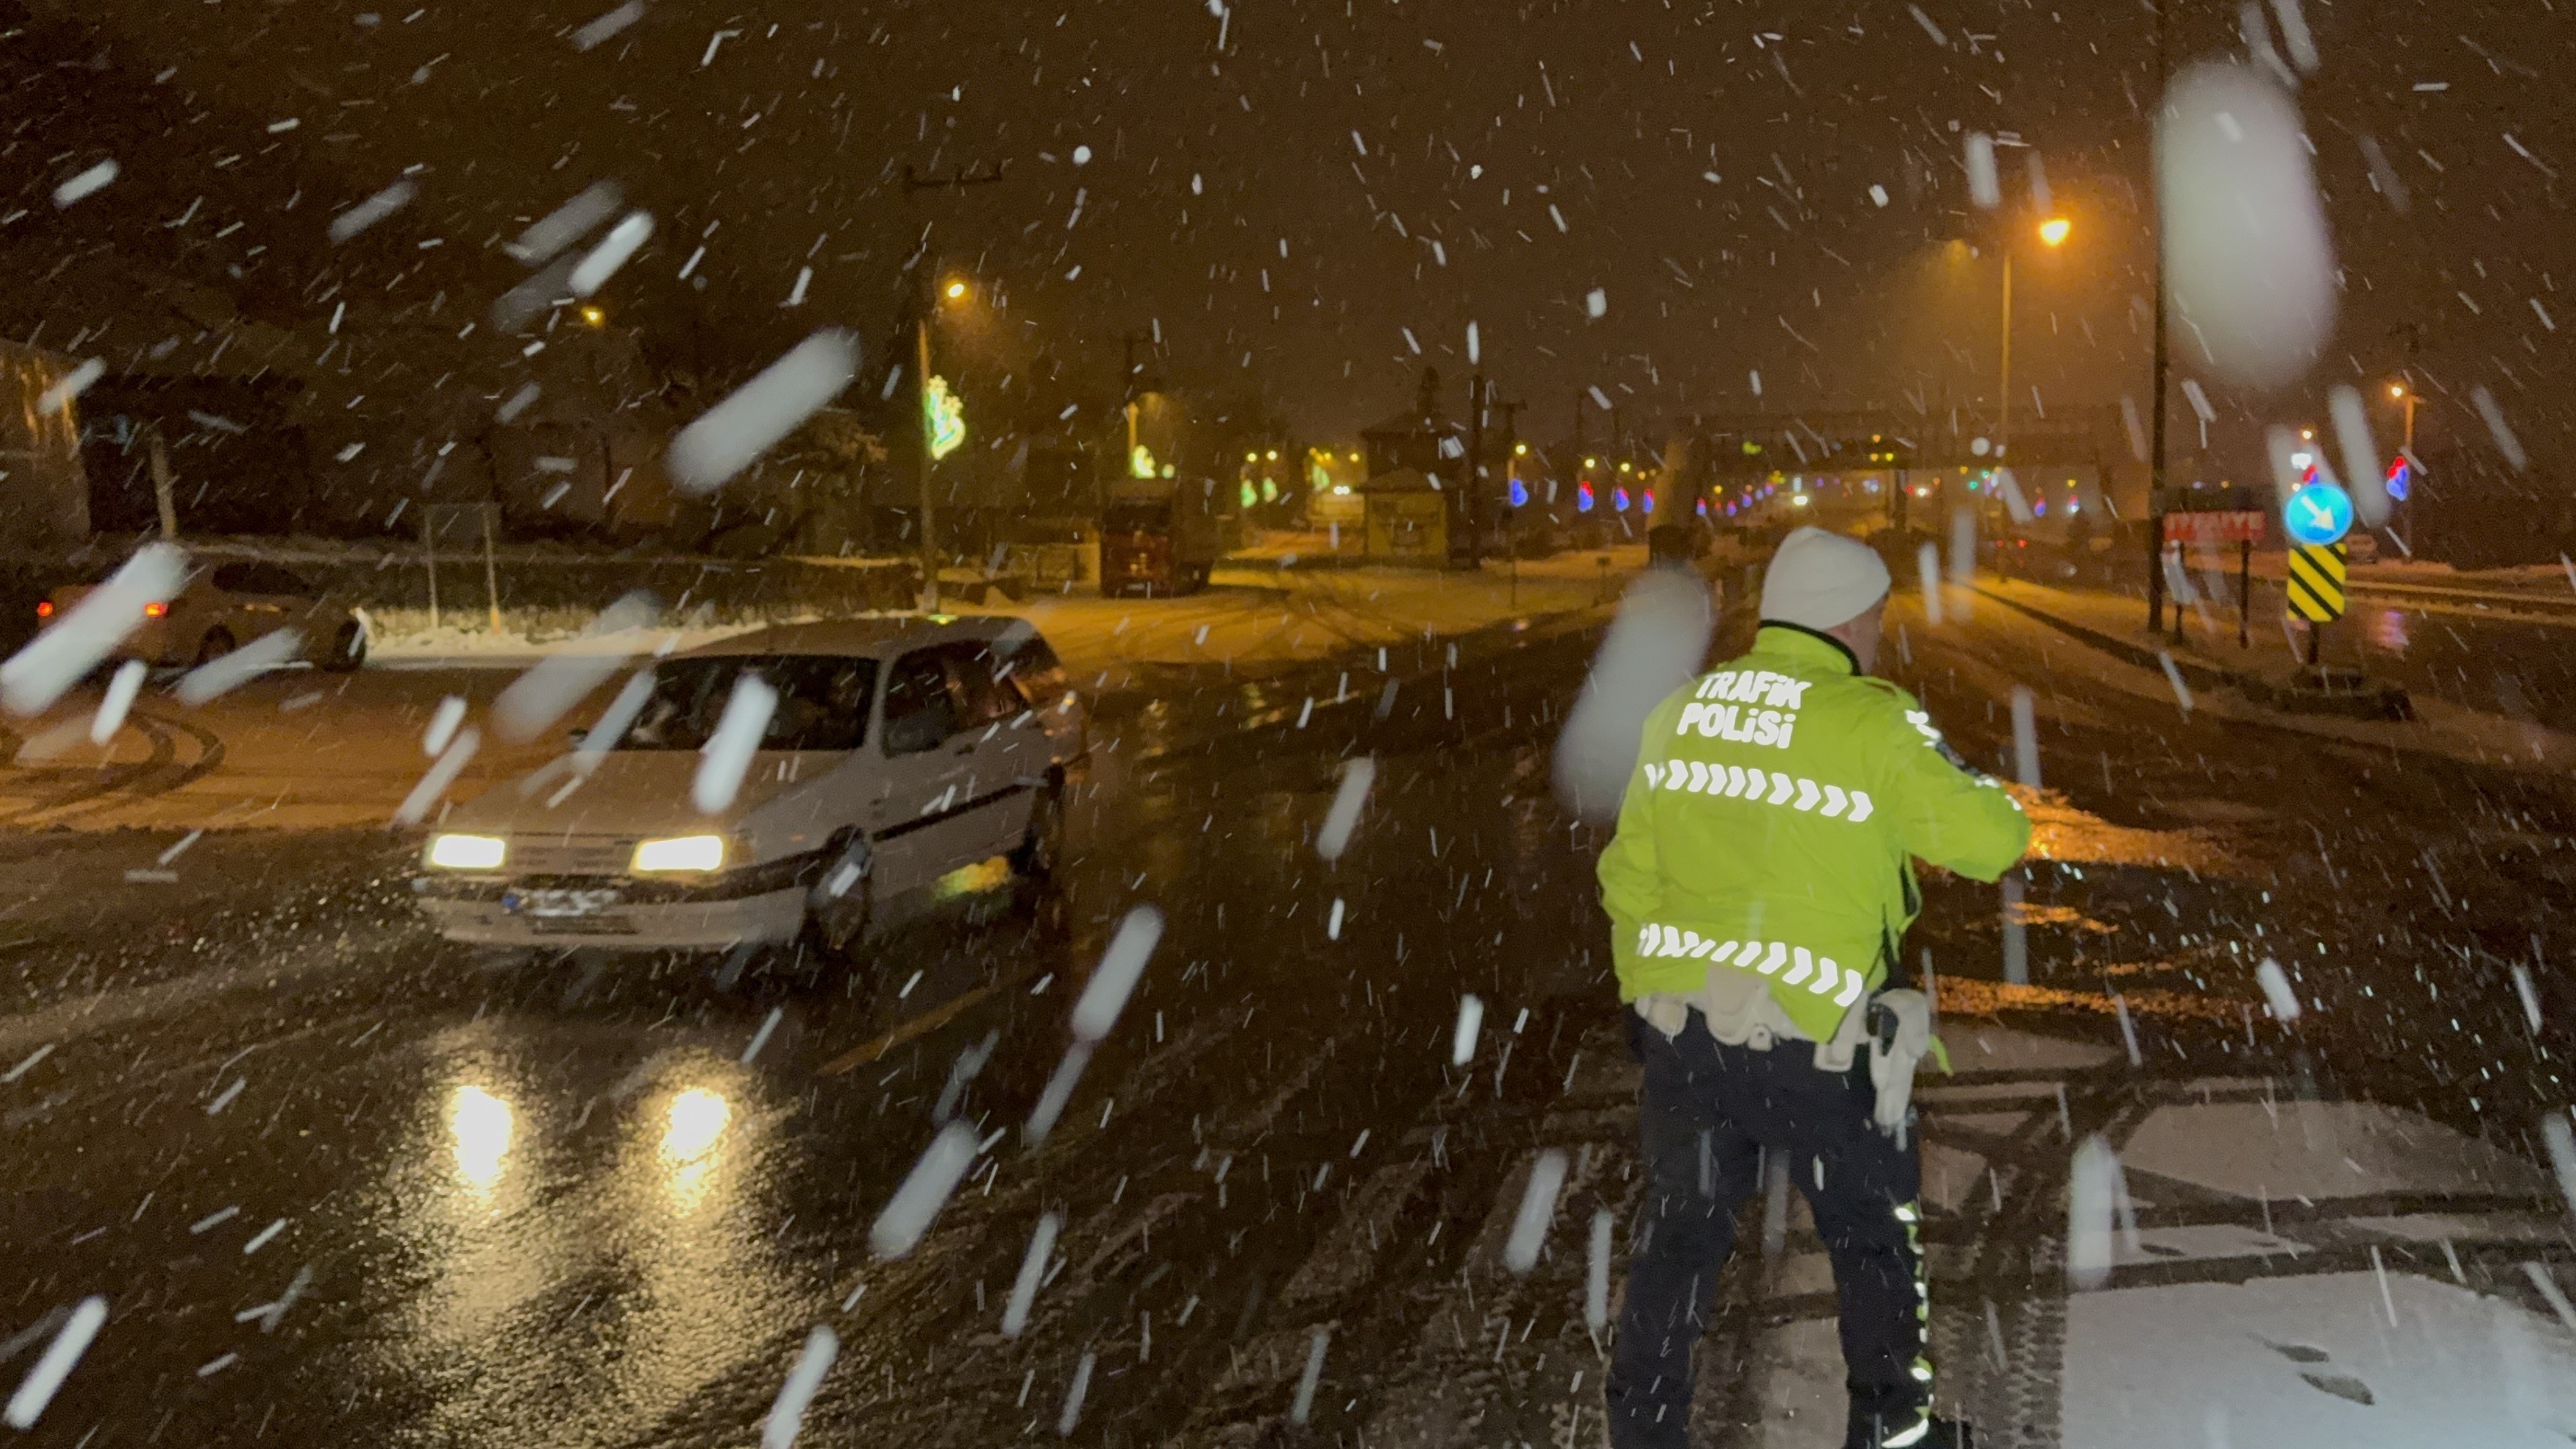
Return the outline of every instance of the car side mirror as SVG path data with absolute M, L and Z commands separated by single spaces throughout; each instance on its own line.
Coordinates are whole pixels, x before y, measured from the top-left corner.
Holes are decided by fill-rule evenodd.
M 583 746 L 586 742 L 590 732 L 586 727 L 576 727 L 567 731 L 567 736 L 570 744 L 577 748 Z

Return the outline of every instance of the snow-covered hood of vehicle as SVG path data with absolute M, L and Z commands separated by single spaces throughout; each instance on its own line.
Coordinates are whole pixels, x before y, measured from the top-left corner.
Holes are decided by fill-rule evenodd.
M 619 750 L 606 753 L 587 779 L 556 805 L 547 805 L 566 779 L 559 769 L 524 794 L 518 780 L 499 785 L 450 813 L 442 829 L 522 836 L 637 838 L 703 832 L 729 833 L 801 813 L 799 796 L 849 758 L 838 752 L 763 752 L 755 754 L 730 805 L 717 813 L 701 813 L 692 801 L 692 786 L 703 756 L 689 750 Z M 786 823 L 787 830 L 797 831 L 802 822 Z

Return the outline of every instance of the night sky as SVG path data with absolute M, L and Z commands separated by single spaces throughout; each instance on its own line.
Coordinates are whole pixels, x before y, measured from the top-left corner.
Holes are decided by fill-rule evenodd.
M 442 4 L 377 12 L 339 0 L 101 0 L 76 8 L 43 2 L 45 20 L 96 27 L 118 75 L 162 79 L 184 121 L 127 170 L 205 171 L 241 152 L 349 205 L 416 165 L 420 199 L 344 251 L 314 244 L 328 211 L 264 212 L 190 252 L 200 273 L 265 243 L 243 283 L 287 313 L 334 267 L 485 300 L 517 276 L 497 245 L 592 180 L 615 179 L 660 228 L 601 301 L 662 334 L 689 333 L 711 372 L 739 372 L 830 321 L 882 338 L 916 245 L 977 277 L 1016 358 L 1077 391 L 1114 388 L 1122 334 L 1160 324 L 1174 380 L 1216 394 L 1259 394 L 1314 438 L 1344 438 L 1407 401 L 1424 362 L 1463 378 L 1470 322 L 1503 396 L 1530 402 L 1526 432 L 1562 436 L 1582 390 L 1598 387 L 1646 434 L 1696 411 L 1992 404 L 1995 342 L 1994 236 L 2008 228 L 2028 250 L 2017 274 L 2016 407 L 2147 399 L 2154 19 L 2142 6 L 1847 5 L 1244 0 L 1222 17 L 1201 0 L 1079 5 L 778 4 L 744 12 L 665 2 L 587 53 L 570 36 L 605 10 Z M 2553 91 L 2576 37 L 2562 4 L 2305 6 L 2322 62 L 2298 92 L 2345 280 L 2339 330 L 2306 380 L 2267 397 L 2210 385 L 2222 444 L 2244 445 L 2267 422 L 2320 422 L 2331 383 L 2380 384 L 2404 366 L 2433 394 L 2421 430 L 2493 451 L 2465 393 L 2486 384 L 2540 468 L 2565 454 L 2571 365 L 2553 324 L 2576 316 L 2563 170 L 2576 162 L 2576 113 Z M 2175 10 L 2173 60 L 2247 54 L 2233 8 L 2198 3 Z M 1963 135 L 1998 134 L 2005 212 L 1970 204 Z M 2060 252 L 2035 248 L 2027 158 L 2035 153 L 2074 234 Z M 1000 185 L 907 197 L 903 168 L 1005 167 Z M 73 168 L 37 140 L 9 161 L 24 192 Z M 2177 468 L 2199 440 L 2176 391 Z M 69 236 L 87 223 L 79 206 L 42 222 Z M 2375 138 L 2388 170 L 2375 188 L 2362 137 Z M 2199 364 L 2178 326 L 2176 384 Z M 702 292 L 675 279 L 700 244 Z M 802 307 L 783 307 L 803 266 L 814 270 Z M 205 189 L 184 174 L 151 183 L 179 196 Z

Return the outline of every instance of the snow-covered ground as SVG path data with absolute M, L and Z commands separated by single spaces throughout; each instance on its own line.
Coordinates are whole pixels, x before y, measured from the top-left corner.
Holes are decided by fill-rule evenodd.
M 2211 609 L 2205 619 L 2196 616 L 2180 646 L 2145 629 L 2142 604 L 2118 595 L 2060 589 L 2023 581 L 1988 578 L 1977 588 L 1992 597 L 1974 602 L 1980 627 L 2001 627 L 2028 635 L 2056 667 L 2076 669 L 2119 686 L 2164 708 L 2198 710 L 2328 739 L 2434 754 L 2468 763 L 2499 765 L 2562 774 L 2576 767 L 2576 737 L 2536 722 L 2471 708 L 2417 690 L 2410 699 L 2416 718 L 2402 722 L 2368 721 L 2281 712 L 2251 703 L 2234 688 L 2176 688 L 2167 677 L 2114 659 L 2013 610 L 2013 604 L 2123 642 L 2135 649 L 2168 653 L 2181 668 L 2287 676 L 2298 662 L 2276 619 L 2256 612 L 2246 649 L 2236 645 L 2234 613 Z M 1952 609 L 1960 591 L 1951 589 Z
M 1095 688 L 1124 688 L 1152 669 L 1220 665 L 1250 674 L 1420 638 L 1457 636 L 1504 623 L 1605 610 L 1645 561 L 1641 545 L 1521 562 L 1516 573 L 1506 564 L 1489 563 L 1476 572 L 1451 573 L 1387 567 L 1323 568 L 1236 566 L 1217 569 L 1210 588 L 1197 595 L 1161 601 L 1068 594 L 985 610 L 1021 614 L 1036 622 L 1076 675 L 1089 675 Z
M 573 653 L 637 657 L 738 635 L 741 629 L 643 630 L 547 641 L 451 630 L 379 641 L 366 671 L 338 676 L 299 666 L 270 673 L 198 709 L 177 704 L 162 681 L 149 688 L 106 747 L 87 742 L 99 691 L 78 688 L 41 718 L 7 722 L 0 776 L 0 824 L 86 828 L 312 828 L 384 824 L 427 767 L 421 736 L 444 697 L 464 697 L 473 722 L 515 675 L 546 656 Z M 1153 683 L 1157 671 L 1225 665 L 1248 675 L 1408 641 L 1595 611 L 1644 563 L 1641 549 L 1524 563 L 1517 586 L 1504 567 L 1463 575 L 1392 569 L 1303 570 L 1279 567 L 1220 570 L 1215 587 L 1192 597 L 1161 600 L 1064 596 L 980 611 L 1021 613 L 1037 622 L 1080 682 L 1097 692 Z M 488 731 L 454 792 L 458 799 L 542 765 L 565 747 L 560 728 L 525 744 L 507 744 Z
M 2117 1049 L 1959 1015 L 1953 1006 L 1942 1029 L 1957 1072 L 1918 1088 L 1939 1395 L 1978 1425 L 1980 1444 L 2078 1449 L 2426 1449 L 2435 1445 L 2563 1446 L 2576 1439 L 2576 1322 L 2563 1306 L 2576 1262 L 2556 1188 L 2524 1161 L 2407 1111 L 2363 1102 L 2302 1100 L 2285 1080 L 2167 1075 L 2130 1068 Z M 1610 1033 L 1600 1031 L 1488 1209 L 1479 1241 L 1508 1234 L 1539 1152 L 1561 1148 L 1575 1161 L 1545 1258 L 1527 1279 L 1503 1273 L 1496 1254 L 1482 1254 L 1392 1373 L 1405 1382 L 1364 1435 L 1370 1445 L 1449 1449 L 1496 1443 L 1600 1444 L 1600 1359 L 1581 1329 L 1590 1203 L 1630 1221 L 1639 1177 L 1625 1168 L 1637 1074 Z M 1830 1266 L 1795 1192 L 1760 1206 L 1726 1281 L 1730 1309 L 1701 1349 L 1694 1444 L 1822 1449 L 1841 1443 L 1845 1405 Z M 2134 1235 L 2114 1229 L 2111 1275 L 2090 1291 L 2068 1283 L 2066 1186 L 2077 1138 L 2097 1131 L 2117 1150 L 2137 1222 Z M 1404 1227 L 1387 1221 L 1372 1236 L 1401 1242 Z M 1283 1343 L 1277 1372 L 1294 1375 L 1298 1361 Z
M 1090 675 L 1093 688 L 1119 689 L 1134 683 L 1138 666 L 1228 665 L 1252 674 L 1361 649 L 1604 608 L 1645 561 L 1642 546 L 1623 546 L 1456 573 L 1385 567 L 1304 568 L 1292 553 L 1271 564 L 1244 563 L 1218 568 L 1208 590 L 1171 599 L 1103 598 L 1087 588 L 1015 602 L 948 603 L 954 612 L 1019 614 L 1035 622 L 1075 673 Z M 754 622 L 712 627 L 551 638 L 455 627 L 380 633 L 371 646 L 371 663 L 383 668 L 512 667 L 555 653 L 646 653 L 666 644 L 685 649 L 762 627 Z M 782 615 L 771 623 L 803 622 L 819 615 Z

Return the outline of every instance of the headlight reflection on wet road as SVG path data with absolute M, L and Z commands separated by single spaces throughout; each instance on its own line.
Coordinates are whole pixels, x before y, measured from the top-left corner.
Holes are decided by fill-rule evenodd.
M 507 1102 L 480 1086 L 460 1083 L 449 1096 L 447 1118 L 458 1174 L 478 1193 L 488 1194 L 499 1183 L 516 1128 L 516 1114 Z
M 695 1161 L 713 1146 L 729 1122 L 732 1114 L 730 1105 L 723 1094 L 702 1087 L 687 1089 L 676 1096 L 668 1106 L 668 1124 L 661 1142 L 661 1151 L 664 1159 L 683 1164 Z

